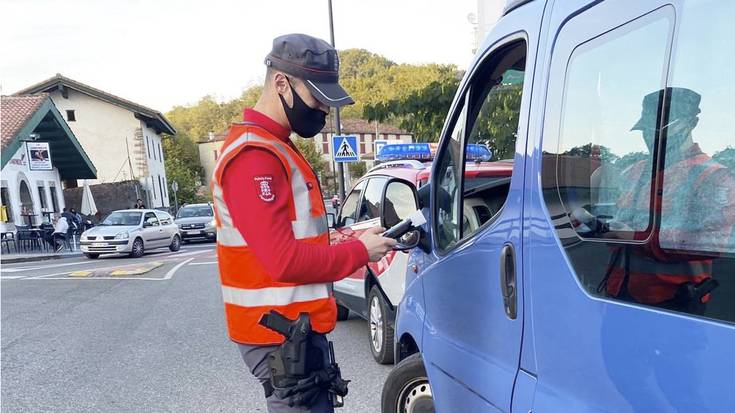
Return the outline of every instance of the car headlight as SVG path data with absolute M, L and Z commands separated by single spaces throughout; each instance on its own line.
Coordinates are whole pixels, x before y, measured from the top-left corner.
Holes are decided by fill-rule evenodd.
M 212 227 L 216 226 L 216 222 L 215 219 L 213 219 L 206 224 L 208 227 Z
M 115 239 L 127 239 L 129 238 L 129 234 L 127 231 L 123 231 L 115 235 Z

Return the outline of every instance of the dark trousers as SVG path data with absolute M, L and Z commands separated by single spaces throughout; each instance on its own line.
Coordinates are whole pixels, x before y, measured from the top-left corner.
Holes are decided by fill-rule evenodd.
M 267 354 L 279 347 L 277 346 L 260 346 L 243 344 L 239 344 L 239 348 L 245 363 L 252 373 L 259 381 L 262 384 L 270 379 L 270 375 L 268 365 L 266 359 Z M 324 391 L 319 397 L 315 404 L 309 409 L 294 407 L 289 407 L 287 401 L 280 399 L 274 394 L 267 398 L 267 408 L 269 413 L 333 413 L 334 411 L 328 392 Z M 329 349 L 326 335 L 320 334 L 314 334 L 311 344 L 316 347 L 322 350 L 322 354 L 329 355 Z
M 47 233 L 45 234 L 44 235 L 44 241 L 46 241 L 51 247 L 55 249 L 58 247 L 59 243 L 62 243 L 63 246 L 63 242 L 66 240 L 66 235 L 61 233 Z

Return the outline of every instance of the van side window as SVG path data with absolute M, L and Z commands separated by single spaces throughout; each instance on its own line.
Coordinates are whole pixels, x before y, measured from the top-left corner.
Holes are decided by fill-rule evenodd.
M 505 202 L 509 191 L 515 153 L 525 69 L 526 47 L 525 42 L 517 41 L 495 52 L 475 74 L 464 97 L 464 108 L 455 119 L 451 134 L 445 138 L 444 150 L 440 155 L 436 172 L 436 241 L 439 249 L 445 251 L 461 240 L 469 237 L 491 221 L 497 216 Z
M 345 200 L 340 212 L 337 222 L 337 226 L 340 227 L 347 225 L 353 225 L 356 221 L 355 216 L 356 216 L 358 204 L 360 201 L 363 190 L 365 187 L 366 181 L 364 180 L 356 185 Z
M 672 41 L 674 19 L 665 14 L 645 16 L 576 47 L 568 63 L 563 96 L 550 96 L 547 105 L 562 106 L 559 124 L 547 123 L 544 132 L 542 178 L 545 200 L 567 254 L 582 285 L 593 295 L 735 323 L 735 177 L 735 150 L 730 145 L 735 140 L 730 99 L 735 93 L 735 81 L 722 70 L 735 62 L 729 50 L 735 30 L 725 16 L 735 14 L 735 5 L 729 2 L 687 3 L 678 11 L 678 36 Z
M 381 177 L 372 177 L 369 181 L 365 190 L 363 199 L 358 216 L 358 222 L 380 217 L 381 197 L 387 178 Z

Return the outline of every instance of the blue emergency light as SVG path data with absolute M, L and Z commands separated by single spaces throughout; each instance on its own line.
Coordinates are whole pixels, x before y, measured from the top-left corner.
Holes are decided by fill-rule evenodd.
M 429 143 L 405 143 L 403 144 L 390 144 L 382 147 L 376 157 L 376 160 L 383 162 L 385 161 L 415 159 L 416 160 L 431 160 L 432 157 Z
M 490 161 L 492 157 L 492 153 L 490 149 L 486 145 L 482 144 L 468 144 L 466 148 L 465 161 L 481 161 L 483 162 Z

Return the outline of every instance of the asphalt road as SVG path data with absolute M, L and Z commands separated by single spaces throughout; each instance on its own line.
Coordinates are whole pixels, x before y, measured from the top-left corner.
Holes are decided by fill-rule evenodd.
M 247 372 L 235 345 L 227 339 L 213 244 L 186 245 L 179 253 L 161 252 L 147 255 L 141 259 L 104 258 L 94 261 L 81 258 L 3 265 L 0 285 L 2 304 L 1 347 L 1 411 L 9 412 L 266 412 L 261 386 Z M 373 362 L 367 342 L 367 327 L 364 321 L 354 317 L 339 324 L 331 336 L 344 377 L 352 380 L 345 407 L 337 412 L 378 412 L 382 385 L 391 368 Z M 154 262 L 161 263 L 159 267 L 145 274 L 126 276 L 109 276 L 113 269 L 135 270 Z M 87 276 L 71 277 L 69 272 L 88 270 L 78 273 Z

